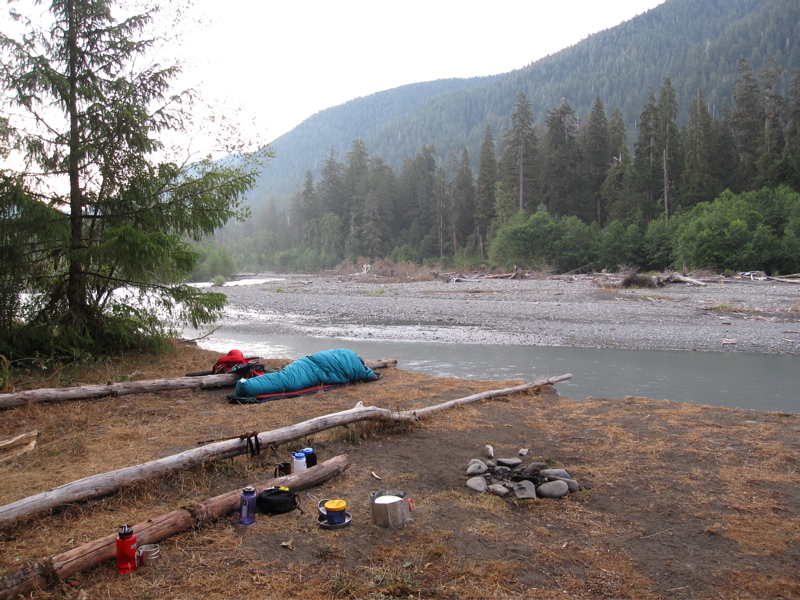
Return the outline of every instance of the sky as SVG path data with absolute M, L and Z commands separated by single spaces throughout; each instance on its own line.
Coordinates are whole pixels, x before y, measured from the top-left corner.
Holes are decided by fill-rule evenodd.
M 180 51 L 186 62 L 181 83 L 197 89 L 205 100 L 232 113 L 239 112 L 239 120 L 268 142 L 287 132 L 317 112 L 362 96 L 412 83 L 448 78 L 465 78 L 510 72 L 576 43 L 596 32 L 607 29 L 661 4 L 665 0 L 499 0 L 479 2 L 475 0 L 337 0 L 194 0 L 191 12 L 203 22 L 184 33 Z
M 201 123 L 210 124 L 209 114 L 215 117 L 214 125 L 191 132 L 175 145 L 192 150 L 214 148 L 223 155 L 231 151 L 208 137 L 224 114 L 236 136 L 220 131 L 220 139 L 237 139 L 254 149 L 283 135 L 319 111 L 364 96 L 403 85 L 446 78 L 466 78 L 507 73 L 577 43 L 593 33 L 615 26 L 661 4 L 666 0 L 496 0 L 492 2 L 472 0 L 306 0 L 116 0 L 134 14 L 155 3 L 163 8 L 155 28 L 169 32 L 171 39 L 160 47 L 154 58 L 167 66 L 179 62 L 183 71 L 173 90 L 195 89 L 204 103 L 194 109 Z M 33 0 L 11 0 L 8 4 L 33 17 L 47 15 L 48 1 L 34 6 Z M 6 10 L 0 9 L 0 31 L 13 27 Z M 121 8 L 111 11 L 118 20 L 126 17 Z

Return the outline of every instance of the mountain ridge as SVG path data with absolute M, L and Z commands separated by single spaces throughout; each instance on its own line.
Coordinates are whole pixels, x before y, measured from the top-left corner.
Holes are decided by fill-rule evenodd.
M 635 129 L 636 120 L 651 88 L 657 90 L 666 77 L 673 82 L 683 118 L 688 101 L 699 87 L 716 112 L 729 97 L 738 75 L 737 64 L 744 57 L 757 72 L 772 55 L 787 72 L 800 67 L 800 3 L 793 0 L 671 0 L 615 26 L 598 32 L 570 46 L 508 73 L 470 78 L 456 78 L 409 84 L 361 97 L 316 113 L 270 144 L 277 156 L 246 197 L 253 206 L 272 198 L 283 207 L 308 170 L 315 174 L 332 149 L 341 161 L 354 139 L 363 139 L 370 154 L 380 156 L 390 167 L 399 168 L 405 158 L 418 152 L 423 144 L 434 147 L 443 163 L 450 152 L 466 147 L 474 161 L 487 122 L 498 139 L 520 91 L 526 93 L 538 126 L 564 97 L 581 117 L 586 115 L 594 98 L 599 96 L 609 113 L 617 108 L 623 113 L 630 135 Z

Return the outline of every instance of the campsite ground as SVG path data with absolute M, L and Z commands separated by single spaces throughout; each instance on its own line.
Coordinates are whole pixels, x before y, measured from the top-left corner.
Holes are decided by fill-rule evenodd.
M 250 458 L 242 456 L 137 485 L 102 499 L 77 504 L 0 531 L 0 575 L 10 574 L 24 564 L 112 533 L 124 522 L 137 523 L 200 500 L 270 478 L 273 463 L 286 460 L 289 450 L 311 444 L 323 459 L 347 453 L 352 464 L 344 474 L 310 491 L 316 498 L 345 498 L 353 520 L 347 528 L 332 530 L 318 528 L 313 500 L 301 492 L 304 512 L 259 518 L 254 525 L 241 526 L 234 516 L 162 541 L 163 566 L 123 578 L 110 561 L 37 594 L 35 598 L 389 598 L 800 598 L 800 415 L 716 408 L 631 397 L 620 400 L 562 398 L 547 387 L 540 394 L 522 393 L 439 412 L 412 428 L 365 423 L 332 429 Z M 419 408 L 503 386 L 497 382 L 435 378 L 401 370 L 385 369 L 381 381 L 253 406 L 228 405 L 224 390 L 164 392 L 48 405 L 29 405 L 0 413 L 0 437 L 38 428 L 38 449 L 0 465 L 0 503 L 7 503 L 79 478 L 139 463 L 195 447 L 199 441 L 274 429 L 363 403 L 393 409 Z M 524 461 L 543 460 L 569 471 L 584 489 L 561 500 L 517 500 L 473 492 L 465 486 L 465 469 L 471 458 L 483 458 L 485 444 L 492 444 L 498 457 L 517 457 L 521 448 L 530 449 Z M 61 371 L 43 385 L 159 378 L 208 369 L 217 355 L 184 346 L 165 360 L 134 357 L 108 361 L 89 372 Z M 383 489 L 402 489 L 414 500 L 413 523 L 402 529 L 377 529 L 370 521 L 368 494 Z M 768 311 L 742 313 L 743 323 L 770 324 L 773 318 L 795 318 L 797 304 L 781 301 Z M 673 307 L 691 303 L 693 318 L 715 324 L 717 310 L 713 299 L 701 302 L 642 300 L 645 305 Z M 317 294 L 320 307 L 331 300 Z

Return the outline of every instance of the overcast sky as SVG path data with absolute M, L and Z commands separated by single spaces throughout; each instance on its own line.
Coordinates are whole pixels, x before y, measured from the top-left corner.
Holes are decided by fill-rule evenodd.
M 499 0 L 479 2 L 472 0 L 271 0 L 119 0 L 137 13 L 142 5 L 161 4 L 160 29 L 174 32 L 176 39 L 162 47 L 157 58 L 163 64 L 182 63 L 183 77 L 175 83 L 176 90 L 195 88 L 214 113 L 204 113 L 198 108 L 196 114 L 230 115 L 245 138 L 251 138 L 259 145 L 274 140 L 317 112 L 359 97 L 408 84 L 445 78 L 465 78 L 506 73 L 579 42 L 591 34 L 619 24 L 658 5 L 666 0 Z M 13 0 L 9 5 L 33 17 L 47 15 L 48 1 L 34 7 L 33 0 Z M 206 133 L 195 133 L 191 147 L 207 147 Z M 0 30 L 15 28 L 2 8 Z M 183 9 L 185 1 L 190 7 L 172 27 L 174 12 Z M 112 12 L 119 20 L 126 15 L 118 9 Z
M 181 49 L 190 60 L 185 69 L 185 83 L 197 87 L 206 100 L 241 110 L 245 122 L 253 116 L 267 142 L 279 137 L 316 112 L 361 96 L 407 84 L 453 77 L 465 78 L 509 72 L 574 44 L 595 32 L 607 29 L 661 4 L 665 0 L 570 0 L 498 0 L 483 2 L 464 0 L 406 0 L 402 3 L 376 0 L 195 0 L 193 10 L 205 16 L 206 23 L 185 34 Z

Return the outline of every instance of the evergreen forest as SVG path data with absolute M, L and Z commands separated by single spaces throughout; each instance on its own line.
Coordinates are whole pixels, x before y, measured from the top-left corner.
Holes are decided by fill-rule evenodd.
M 773 275 L 800 272 L 800 71 L 785 72 L 778 59 L 770 59 L 757 71 L 741 57 L 730 96 L 715 110 L 702 87 L 695 88 L 688 105 L 681 105 L 673 81 L 666 76 L 638 110 L 635 131 L 629 132 L 622 108 L 606 106 L 599 94 L 594 97 L 587 115 L 582 119 L 565 96 L 537 120 L 529 97 L 520 90 L 500 132 L 485 124 L 476 158 L 465 145 L 440 156 L 433 143 L 424 144 L 397 167 L 369 148 L 363 138 L 354 139 L 343 157 L 331 147 L 316 174 L 309 165 L 287 208 L 272 199 L 253 208 L 253 219 L 225 229 L 202 247 L 201 277 L 230 274 L 213 267 L 244 270 L 311 271 L 333 268 L 344 261 L 356 263 L 380 259 L 438 265 L 444 268 L 524 268 L 565 273 L 622 269 L 653 270 L 706 268 L 729 271 L 761 270 Z

